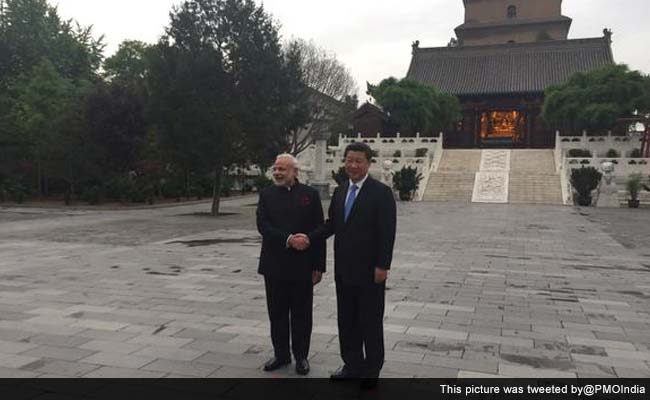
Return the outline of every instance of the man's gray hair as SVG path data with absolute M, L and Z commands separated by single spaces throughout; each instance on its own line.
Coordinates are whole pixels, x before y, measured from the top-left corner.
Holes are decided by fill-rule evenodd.
M 286 153 L 282 154 L 281 154 L 276 157 L 276 162 L 281 159 L 289 159 L 294 167 L 297 169 L 299 169 L 299 162 L 296 157 L 290 154 Z

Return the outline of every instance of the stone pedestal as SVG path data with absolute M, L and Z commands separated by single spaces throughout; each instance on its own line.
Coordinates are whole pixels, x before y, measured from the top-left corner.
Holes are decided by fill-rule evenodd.
M 315 144 L 313 166 L 313 181 L 310 185 L 318 190 L 321 197 L 321 199 L 330 199 L 329 188 L 329 180 L 325 169 L 327 153 L 327 134 L 318 134 L 315 138 Z
M 392 170 L 393 166 L 393 164 L 392 160 L 385 160 L 382 165 L 382 174 L 381 181 L 388 186 L 392 188 L 393 186 L 393 179 L 394 171 Z
M 319 193 L 321 200 L 329 200 L 330 196 L 330 187 L 329 183 L 312 183 L 310 186 L 317 190 Z

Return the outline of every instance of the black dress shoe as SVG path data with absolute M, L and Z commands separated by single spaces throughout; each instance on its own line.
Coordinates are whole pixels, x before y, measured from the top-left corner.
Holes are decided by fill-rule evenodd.
M 285 359 L 281 359 L 274 357 L 264 364 L 264 371 L 268 372 L 276 370 L 284 366 L 291 364 L 291 359 L 289 358 Z
M 296 360 L 296 365 L 295 369 L 297 374 L 302 375 L 307 375 L 310 371 L 310 367 L 309 363 L 307 359 L 298 359 L 300 360 Z
M 336 371 L 332 374 L 330 375 L 330 379 L 334 380 L 355 379 L 360 377 L 360 374 L 352 370 L 346 366 L 342 366 Z
M 378 378 L 362 378 L 360 384 L 360 388 L 363 390 L 372 390 L 376 388 L 378 383 Z

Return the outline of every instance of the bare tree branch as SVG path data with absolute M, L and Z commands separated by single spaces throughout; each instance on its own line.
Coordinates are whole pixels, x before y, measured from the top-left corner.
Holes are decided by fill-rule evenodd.
M 358 86 L 348 70 L 336 57 L 336 55 L 318 46 L 312 41 L 306 41 L 302 39 L 293 39 L 284 45 L 298 48 L 301 59 L 302 82 L 307 87 L 310 116 L 308 124 L 290 135 L 289 151 L 293 154 L 297 154 L 308 148 L 313 142 L 315 137 L 324 133 L 331 128 L 332 122 L 340 118 L 346 111 L 343 103 L 345 99 L 354 96 L 358 91 Z
M 303 58 L 302 62 L 303 78 L 305 85 L 317 91 L 335 99 L 341 101 L 347 96 L 357 93 L 358 89 L 355 81 L 346 67 L 337 59 L 335 54 L 317 46 L 313 41 L 306 41 L 302 39 L 294 39 L 290 42 L 299 47 Z

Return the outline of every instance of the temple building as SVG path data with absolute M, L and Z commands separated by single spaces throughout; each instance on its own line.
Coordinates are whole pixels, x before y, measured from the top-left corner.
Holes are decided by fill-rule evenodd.
M 407 77 L 456 96 L 460 99 L 463 116 L 453 132 L 446 132 L 445 147 L 450 148 L 549 148 L 554 146 L 556 127 L 546 126 L 540 116 L 546 87 L 567 81 L 572 74 L 597 69 L 614 62 L 611 47 L 611 32 L 605 29 L 603 37 L 580 39 L 568 39 L 572 19 L 562 15 L 562 0 L 464 0 L 465 22 L 455 29 L 456 36 L 444 47 L 421 48 L 417 40 L 413 45 L 412 58 Z

